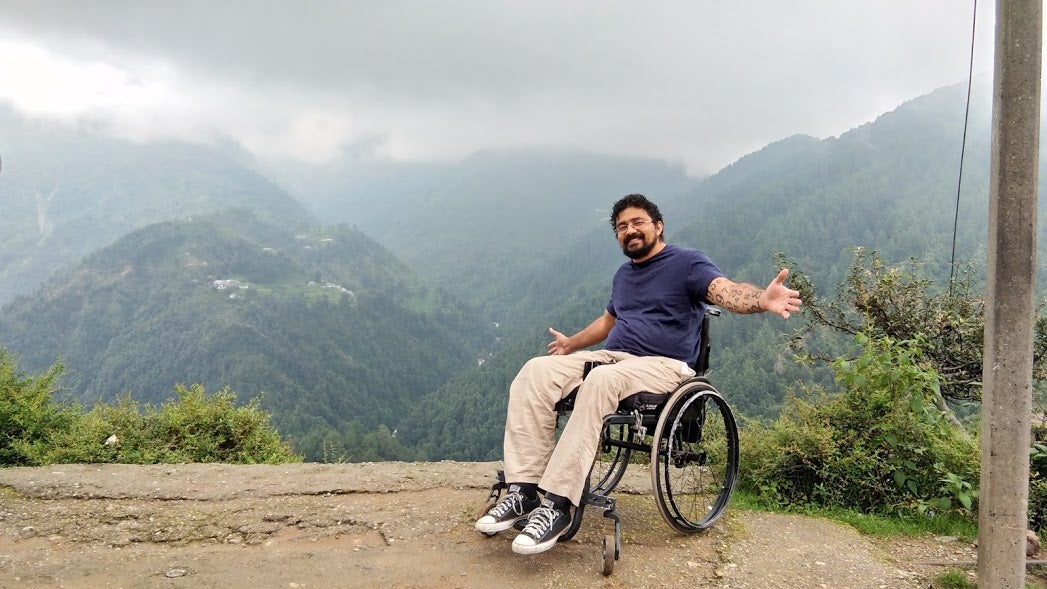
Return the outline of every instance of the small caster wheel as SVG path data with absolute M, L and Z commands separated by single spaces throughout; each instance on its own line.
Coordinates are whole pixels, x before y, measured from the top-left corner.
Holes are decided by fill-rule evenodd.
M 602 574 L 605 576 L 610 576 L 613 572 L 615 560 L 615 542 L 614 537 L 610 535 L 605 535 L 603 543 L 603 563 Z

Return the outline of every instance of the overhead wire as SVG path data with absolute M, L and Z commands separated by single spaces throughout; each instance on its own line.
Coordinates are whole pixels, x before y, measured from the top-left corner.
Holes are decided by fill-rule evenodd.
M 960 156 L 952 237 L 952 244 L 950 266 L 949 291 L 950 297 L 953 293 L 953 284 L 955 279 L 956 265 L 956 257 L 958 226 L 958 220 L 960 207 L 964 160 L 970 109 L 973 80 L 973 75 L 976 29 L 977 23 L 977 0 L 973 0 L 973 5 L 971 35 L 967 93 Z

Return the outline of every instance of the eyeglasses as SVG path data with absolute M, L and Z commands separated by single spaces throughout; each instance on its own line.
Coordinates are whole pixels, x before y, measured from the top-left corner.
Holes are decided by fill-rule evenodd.
M 631 228 L 636 229 L 640 229 L 649 223 L 653 223 L 653 221 L 648 219 L 642 219 L 638 218 L 627 222 L 618 223 L 615 227 L 616 233 L 623 234 Z

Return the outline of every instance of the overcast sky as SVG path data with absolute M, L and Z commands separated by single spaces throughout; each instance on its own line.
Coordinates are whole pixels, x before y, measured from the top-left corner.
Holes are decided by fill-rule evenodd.
M 135 140 L 235 141 L 262 158 L 293 158 L 320 164 L 344 152 L 405 160 L 456 160 L 480 149 L 518 146 L 584 150 L 682 161 L 694 173 L 711 172 L 771 142 L 798 133 L 822 137 L 839 135 L 910 99 L 947 85 L 967 82 L 974 0 L 645 0 L 355 0 L 302 2 L 249 0 L 115 0 L 93 1 L 1 0 L 0 5 L 0 101 L 33 118 L 55 119 Z M 994 2 L 978 2 L 975 73 L 991 76 Z

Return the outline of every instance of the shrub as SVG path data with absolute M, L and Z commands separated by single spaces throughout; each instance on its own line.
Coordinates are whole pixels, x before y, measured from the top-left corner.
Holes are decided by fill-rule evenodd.
M 1031 435 L 1028 513 L 1030 528 L 1040 533 L 1047 531 L 1047 413 L 1044 413 L 1039 423 L 1033 423 Z
M 53 397 L 63 368 L 58 362 L 41 375 L 28 376 L 19 371 L 6 351 L 0 348 L 0 466 L 32 466 L 56 463 L 127 463 L 131 464 L 209 462 L 246 463 L 281 463 L 302 461 L 271 425 L 271 416 L 260 408 L 260 398 L 253 399 L 240 408 L 235 405 L 236 396 L 226 388 L 208 397 L 202 385 L 176 386 L 177 400 L 163 403 L 160 407 L 146 406 L 143 410 L 128 396 L 113 405 L 99 404 L 85 414 L 76 406 L 57 403 Z
M 912 258 L 906 266 L 891 266 L 881 259 L 876 252 L 855 247 L 852 262 L 845 281 L 837 285 L 834 297 L 819 296 L 808 276 L 794 268 L 789 277 L 790 285 L 800 291 L 803 304 L 800 313 L 805 320 L 803 327 L 794 334 L 789 344 L 800 356 L 812 360 L 829 360 L 836 352 L 820 350 L 822 339 L 813 336 L 825 332 L 855 334 L 864 333 L 876 338 L 889 337 L 897 341 L 919 340 L 924 361 L 936 369 L 943 397 L 957 403 L 980 400 L 985 326 L 985 297 L 977 289 L 973 269 L 969 267 L 943 289 L 924 276 L 918 260 Z M 1038 382 L 1047 379 L 1047 320 L 1042 307 L 1037 310 L 1033 348 L 1033 375 Z M 781 264 L 791 267 L 789 261 L 781 257 Z
M 188 388 L 179 385 L 175 387 L 178 397 L 178 402 L 166 402 L 158 409 L 149 409 L 146 414 L 147 423 L 157 439 L 164 440 L 168 451 L 181 462 L 277 463 L 299 460 L 270 424 L 271 417 L 260 409 L 260 398 L 256 397 L 243 407 L 234 406 L 236 396 L 227 387 L 207 398 L 203 385 L 195 384 Z
M 226 388 L 208 397 L 202 384 L 195 384 L 187 388 L 180 385 L 175 387 L 178 398 L 155 407 L 147 404 L 143 409 L 127 396 L 114 405 L 98 404 L 78 421 L 51 450 L 47 457 L 47 462 L 96 462 L 133 464 L 211 462 L 238 463 L 277 463 L 296 462 L 302 460 L 270 425 L 270 415 L 261 410 L 259 398 L 252 399 L 246 406 L 235 407 L 235 395 Z
M 812 415 L 813 404 L 796 401 L 780 418 L 768 426 L 759 422 L 750 422 L 741 432 L 741 461 L 742 467 L 740 485 L 753 493 L 763 502 L 778 506 L 822 501 L 822 480 L 835 452 L 832 430 L 827 422 Z
M 76 420 L 77 412 L 74 408 L 57 403 L 53 400 L 56 384 L 63 370 L 61 363 L 55 363 L 45 373 L 35 376 L 28 376 L 18 371 L 14 362 L 5 350 L 0 349 L 0 466 L 39 465 L 39 456 L 51 444 L 54 437 L 69 427 Z
M 837 359 L 832 366 L 842 394 L 830 395 L 820 389 L 804 390 L 805 395 L 792 397 L 781 417 L 770 425 L 755 424 L 743 433 L 741 486 L 767 502 L 780 505 L 809 504 L 882 512 L 926 512 L 949 511 L 969 513 L 974 507 L 978 477 L 979 453 L 977 442 L 963 430 L 953 425 L 935 406 L 941 401 L 936 371 L 922 362 L 919 340 L 897 341 L 885 336 L 874 340 L 860 333 L 855 339 L 859 353 L 854 360 Z
M 149 433 L 136 403 L 128 396 L 119 400 L 116 405 L 97 404 L 93 409 L 82 415 L 65 431 L 55 437 L 54 442 L 41 458 L 41 463 L 117 463 L 138 464 L 156 462 L 134 450 L 148 445 Z

